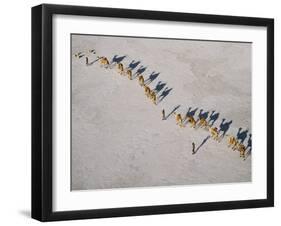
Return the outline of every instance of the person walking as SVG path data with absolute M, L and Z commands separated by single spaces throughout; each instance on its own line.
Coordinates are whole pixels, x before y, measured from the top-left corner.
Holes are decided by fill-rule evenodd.
M 196 143 L 192 142 L 192 154 L 193 154 L 197 153 L 195 151 L 195 144 Z
M 162 120 L 165 120 L 166 119 L 165 114 L 165 110 L 163 108 L 162 113 Z

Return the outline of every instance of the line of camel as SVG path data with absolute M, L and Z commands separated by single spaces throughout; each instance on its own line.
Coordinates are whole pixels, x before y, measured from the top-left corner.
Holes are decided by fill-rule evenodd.
M 201 128 L 206 130 L 210 133 L 195 150 L 195 144 L 193 143 L 193 147 L 192 154 L 195 154 L 205 143 L 210 138 L 220 142 L 226 135 L 228 143 L 228 147 L 234 151 L 236 150 L 240 153 L 240 157 L 244 160 L 251 154 L 252 142 L 251 133 L 249 136 L 248 141 L 245 147 L 244 142 L 247 137 L 248 130 L 242 131 L 240 127 L 236 136 L 232 135 L 226 134 L 232 124 L 232 120 L 226 122 L 223 118 L 219 128 L 214 126 L 213 125 L 219 116 L 218 112 L 214 111 L 213 110 L 209 117 L 209 112 L 205 112 L 201 108 L 196 121 L 195 118 L 195 113 L 199 108 L 195 108 L 193 111 L 190 106 L 185 116 L 176 112 L 180 105 L 178 105 L 166 117 L 165 109 L 162 109 L 162 120 L 166 120 L 172 113 L 175 117 L 176 123 L 180 128 L 184 128 L 190 123 L 190 127 L 196 129 Z M 152 72 L 147 79 L 144 79 L 143 73 L 147 68 L 141 65 L 134 74 L 133 70 L 139 65 L 140 61 L 132 61 L 126 68 L 122 62 L 126 56 L 121 56 L 115 55 L 110 62 L 106 56 L 97 56 L 95 60 L 89 63 L 89 56 L 97 53 L 93 48 L 87 51 L 89 54 L 81 52 L 74 54 L 75 57 L 80 59 L 85 57 L 86 65 L 89 66 L 99 61 L 100 67 L 113 69 L 115 67 L 120 75 L 126 76 L 131 80 L 138 78 L 139 85 L 144 88 L 144 92 L 148 99 L 150 99 L 154 105 L 158 104 L 171 92 L 172 88 L 166 87 L 166 83 L 160 81 L 154 89 L 150 88 L 149 84 L 158 77 L 159 73 Z M 165 88 L 159 96 L 158 93 L 165 87 Z

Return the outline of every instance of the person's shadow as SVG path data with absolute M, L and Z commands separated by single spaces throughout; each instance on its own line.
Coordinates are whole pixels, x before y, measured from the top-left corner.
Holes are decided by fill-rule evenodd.
M 209 126 L 211 126 L 212 127 L 218 118 L 219 117 L 219 113 L 217 112 L 216 114 L 215 111 L 212 111 L 210 116 L 209 117 L 209 121 L 208 122 Z
M 86 57 L 86 65 L 89 66 L 93 65 L 94 63 L 100 60 L 100 58 L 98 57 L 94 60 L 91 62 L 90 63 L 88 57 Z
M 177 105 L 165 118 L 165 120 L 169 118 L 181 105 Z
M 220 137 L 221 139 L 219 140 L 222 140 L 226 134 L 226 133 L 229 129 L 231 124 L 232 124 L 232 120 L 231 120 L 227 122 L 226 123 L 224 118 L 223 118 L 221 123 L 219 127 L 219 133 L 222 132 L 222 135 Z
M 210 135 L 208 135 L 197 148 L 194 153 L 194 154 L 198 152 L 198 151 L 207 141 L 210 137 Z
M 170 88 L 166 87 L 164 90 L 164 92 L 163 90 L 160 96 L 159 95 L 158 103 L 162 102 L 164 98 L 168 95 L 169 95 L 169 94 L 172 90 L 172 88 Z
M 153 71 L 149 76 L 144 82 L 147 86 L 148 85 L 158 77 L 160 73 L 157 73 Z
M 153 90 L 154 91 L 157 93 L 159 93 L 165 86 L 167 84 L 161 81 L 159 81 Z
M 244 130 L 243 132 L 241 126 L 238 131 L 236 136 L 238 141 L 240 141 L 240 142 L 242 145 L 245 140 L 247 136 L 248 130 Z

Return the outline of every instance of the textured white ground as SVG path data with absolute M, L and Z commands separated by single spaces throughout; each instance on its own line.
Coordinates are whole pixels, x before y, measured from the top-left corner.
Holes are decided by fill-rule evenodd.
M 226 134 L 236 135 L 239 127 L 251 131 L 251 43 L 237 43 L 194 41 L 185 41 L 88 36 L 72 35 L 72 49 L 73 53 L 95 49 L 99 56 L 106 56 L 110 61 L 114 55 L 122 56 L 126 55 L 122 63 L 127 65 L 133 60 L 141 62 L 132 72 L 137 72 L 141 65 L 148 68 L 143 72 L 145 79 L 153 72 L 160 75 L 150 84 L 153 89 L 159 81 L 165 82 L 167 87 L 173 90 L 156 106 L 147 99 L 142 88 L 138 84 L 137 79 L 131 81 L 119 75 L 115 69 L 102 69 L 97 62 L 89 66 L 85 66 L 85 58 L 78 59 L 72 56 L 72 190 L 178 185 L 241 182 L 251 181 L 251 155 L 244 161 L 239 158 L 239 152 L 228 149 L 226 137 L 219 143 L 209 138 L 199 149 L 196 154 L 192 156 L 192 141 L 198 147 L 210 133 L 202 129 L 182 128 L 177 127 L 173 114 L 166 120 L 161 120 L 161 110 L 165 109 L 167 115 L 177 106 L 181 105 L 176 111 L 185 115 L 189 107 L 193 109 L 198 108 L 195 114 L 196 120 L 200 109 L 210 112 L 214 110 L 220 114 L 214 125 L 218 127 L 223 119 L 233 122 Z M 90 62 L 96 59 L 96 55 L 89 54 Z M 244 143 L 247 144 L 248 136 Z

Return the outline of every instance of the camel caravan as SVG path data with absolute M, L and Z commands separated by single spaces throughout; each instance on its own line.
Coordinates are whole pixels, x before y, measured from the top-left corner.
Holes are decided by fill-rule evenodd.
M 196 121 L 193 116 L 189 115 L 187 115 L 184 120 L 182 116 L 180 113 L 174 112 L 173 113 L 175 117 L 176 123 L 180 128 L 186 127 L 185 126 L 184 122 L 186 122 L 186 124 L 190 124 L 191 129 L 192 128 L 201 128 L 205 129 L 209 132 L 210 136 L 210 137 L 219 142 L 221 142 L 220 138 L 220 132 L 217 127 L 213 127 L 209 125 L 206 119 L 206 118 L 198 116 L 199 119 Z M 226 135 L 228 137 L 227 144 L 228 142 L 228 147 L 232 149 L 233 151 L 237 150 L 240 154 L 240 157 L 244 160 L 246 160 L 246 152 L 247 148 L 251 148 L 251 134 L 250 136 L 247 147 L 244 145 L 242 141 L 240 143 L 239 140 L 234 136 L 230 135 Z M 163 108 L 162 113 L 162 120 L 166 119 L 165 118 L 165 111 Z M 223 138 L 224 136 L 223 134 L 221 137 Z
M 224 138 L 224 134 L 220 136 L 220 132 L 218 128 L 210 126 L 207 121 L 206 118 L 198 116 L 198 120 L 196 121 L 193 116 L 189 115 L 187 115 L 184 120 L 182 116 L 180 113 L 174 112 L 175 120 L 177 125 L 181 128 L 186 127 L 184 126 L 189 123 L 191 128 L 202 128 L 208 131 L 211 138 L 215 140 L 216 141 L 221 142 L 221 141 L 220 137 Z M 228 140 L 227 138 L 228 147 L 232 149 L 233 151 L 237 150 L 240 154 L 240 157 L 244 160 L 246 160 L 246 151 L 249 147 L 251 150 L 251 134 L 250 136 L 247 147 L 243 144 L 243 140 L 239 142 L 239 140 L 237 137 L 230 135 L 227 134 Z M 162 110 L 162 120 L 164 113 L 163 115 L 164 110 Z M 187 123 L 185 124 L 184 123 L 185 121 Z
M 201 114 L 202 108 L 196 121 L 193 115 L 188 114 L 184 117 L 179 113 L 173 112 L 175 119 L 176 123 L 180 128 L 184 128 L 185 126 L 189 124 L 191 128 L 198 129 L 204 129 L 209 132 L 209 136 L 214 140 L 219 142 L 223 139 L 225 134 L 220 136 L 220 132 L 221 132 L 218 128 L 213 126 L 214 122 L 212 114 L 207 122 L 207 117 Z M 238 137 L 231 135 L 226 134 L 228 147 L 235 152 L 236 150 L 240 153 L 240 157 L 245 160 L 246 158 L 246 151 L 249 146 L 251 150 L 251 134 L 248 143 L 247 148 L 243 143 L 244 139 L 239 141 Z M 89 64 L 89 54 L 96 54 L 96 52 L 93 48 L 85 52 L 79 52 L 74 54 L 74 57 L 79 59 L 85 57 L 86 64 L 87 66 L 97 61 L 99 62 L 100 67 L 107 69 L 110 68 L 111 64 L 106 56 L 97 56 L 96 60 Z M 144 93 L 147 98 L 151 100 L 154 105 L 157 105 L 158 99 L 156 91 L 150 88 L 148 84 L 146 84 L 144 77 L 138 70 L 135 74 L 138 78 L 138 82 L 140 86 L 144 89 Z M 133 74 L 131 66 L 125 67 L 121 62 L 117 62 L 111 69 L 116 68 L 118 74 L 126 77 L 130 80 L 133 80 Z M 162 120 L 166 119 L 165 113 L 165 109 L 162 109 Z M 213 124 L 209 124 L 212 120 Z

